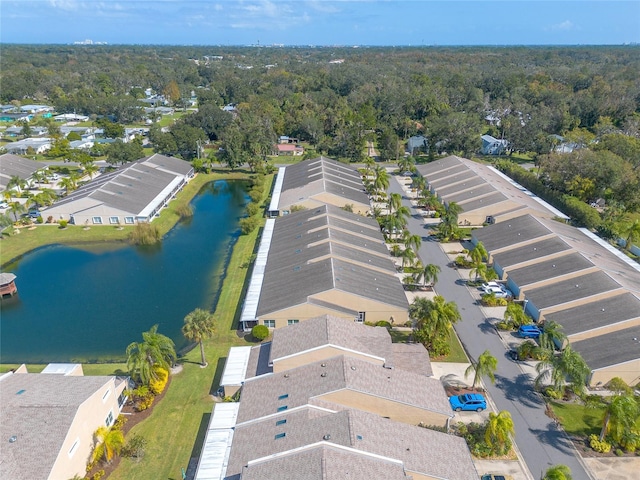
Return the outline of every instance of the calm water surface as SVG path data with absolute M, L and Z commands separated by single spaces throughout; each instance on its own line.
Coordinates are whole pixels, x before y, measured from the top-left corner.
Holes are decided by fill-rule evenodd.
M 180 331 L 185 315 L 196 308 L 212 308 L 216 302 L 227 261 L 239 232 L 238 223 L 247 201 L 245 183 L 237 181 L 217 181 L 204 186 L 191 203 L 195 215 L 191 219 L 181 222 L 156 247 L 140 247 L 113 245 L 75 248 L 61 245 L 46 247 L 30 253 L 3 270 L 17 274 L 18 297 L 2 301 L 0 323 L 0 363 L 37 363 L 123 359 L 128 343 L 141 340 L 141 333 L 158 322 L 160 332 L 173 339 L 178 350 L 187 344 Z

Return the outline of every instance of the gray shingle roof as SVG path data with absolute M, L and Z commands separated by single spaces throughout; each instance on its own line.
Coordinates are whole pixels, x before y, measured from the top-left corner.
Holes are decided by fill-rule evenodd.
M 0 187 L 5 188 L 13 176 L 17 176 L 24 180 L 28 179 L 34 173 L 38 170 L 45 168 L 45 164 L 32 160 L 11 154 L 0 155 Z
M 559 305 L 621 288 L 621 286 L 602 271 L 599 271 L 583 275 L 533 289 L 524 291 L 526 298 L 530 301 L 539 309 L 547 308 L 553 306 Z
M 381 233 L 372 220 L 334 207 L 324 206 L 291 214 L 277 219 L 273 231 L 257 313 L 260 316 L 307 302 L 309 297 L 335 288 L 364 297 L 408 309 L 406 296 L 398 278 Z
M 459 157 L 453 156 L 449 156 L 429 163 L 416 166 L 419 173 L 424 176 L 429 180 L 451 175 L 455 173 L 467 170 L 467 168 Z
M 623 294 L 614 296 L 592 302 L 582 305 L 548 314 L 545 315 L 545 319 L 554 321 L 562 325 L 564 333 L 569 336 L 606 326 L 633 319 L 640 318 L 640 299 L 629 292 Z
M 500 203 L 509 199 L 505 195 L 500 192 L 496 191 L 493 193 L 477 198 L 468 201 L 466 200 L 468 196 L 464 193 L 459 195 L 453 195 L 447 199 L 448 203 L 452 201 L 458 203 L 462 208 L 463 212 L 469 212 L 483 208 Z
M 479 229 L 472 232 L 472 236 L 483 243 L 487 251 L 491 252 L 505 247 L 512 246 L 551 234 L 551 232 L 531 215 L 525 215 Z
M 508 275 L 518 286 L 523 286 L 542 281 L 549 280 L 554 278 L 588 269 L 595 267 L 592 262 L 576 252 L 568 254 L 527 266 L 508 271 Z
M 470 170 L 466 170 L 453 176 L 444 178 L 440 180 L 430 182 L 431 187 L 437 189 L 438 195 L 444 197 L 452 193 L 470 189 L 471 188 L 486 185 L 486 182 L 474 172 Z
M 274 331 L 270 358 L 270 362 L 285 357 L 305 352 L 323 346 L 332 345 L 389 360 L 388 366 L 393 366 L 393 355 L 391 338 L 386 328 L 382 327 L 373 327 L 348 321 L 328 315 L 315 318 Z
M 541 259 L 549 255 L 552 255 L 564 251 L 570 250 L 570 246 L 558 237 L 552 237 L 532 243 L 494 254 L 493 259 L 503 268 L 507 268 L 511 266 L 530 261 L 539 258 Z
M 462 438 L 419 427 L 396 422 L 366 412 L 355 410 L 346 410 L 333 413 L 306 408 L 301 410 L 287 413 L 262 421 L 236 427 L 226 478 L 235 478 L 250 460 L 269 456 L 316 444 L 348 448 L 381 456 L 391 460 L 401 461 L 408 473 L 415 472 L 429 477 L 456 480 L 476 480 L 478 476 L 466 443 Z M 284 424 L 276 425 L 276 420 L 287 420 Z M 384 478 L 377 475 L 372 478 Z
M 591 369 L 595 370 L 612 366 L 638 359 L 638 350 L 640 346 L 638 339 L 640 339 L 640 326 L 634 326 L 629 328 L 612 332 L 576 342 L 571 343 L 572 348 L 579 352 Z
M 242 389 L 238 419 L 238 424 L 244 422 L 275 414 L 284 406 L 290 409 L 313 403 L 313 399 L 335 391 L 344 390 L 356 391 L 397 402 L 400 409 L 402 405 L 409 405 L 446 416 L 453 416 L 447 397 L 439 380 L 417 374 L 401 369 L 390 369 L 362 360 L 345 356 L 337 356 L 271 375 L 254 378 L 246 381 Z
M 3 441 L 2 454 L 3 459 L 0 463 L 0 478 L 34 480 L 47 479 L 59 453 L 68 431 L 74 419 L 79 406 L 113 378 L 102 376 L 72 376 L 37 374 L 14 374 L 3 378 L 0 383 L 0 437 Z M 9 443 L 8 439 L 15 435 L 17 439 L 16 443 Z
M 475 187 L 464 184 L 455 185 L 438 191 L 438 195 L 446 201 L 451 201 L 454 197 L 457 204 L 474 198 L 492 193 L 496 191 L 491 185 L 487 184 L 483 181 L 481 185 Z
M 348 451 L 326 444 L 311 447 L 302 451 L 298 450 L 259 462 L 243 469 L 241 479 L 246 480 L 369 480 L 373 478 L 383 478 L 387 480 L 407 480 L 412 477 L 405 475 L 403 464 L 352 450 Z
M 286 207 L 325 192 L 345 198 L 345 204 L 351 202 L 368 205 L 370 200 L 364 189 L 359 171 L 324 156 L 294 164 L 287 166 L 281 191 L 279 209 L 287 208 Z

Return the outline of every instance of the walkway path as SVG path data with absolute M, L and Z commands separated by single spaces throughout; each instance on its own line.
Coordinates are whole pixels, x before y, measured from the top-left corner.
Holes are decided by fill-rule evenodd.
M 403 194 L 403 204 L 410 208 L 412 216 L 409 220 L 408 227 L 412 234 L 420 234 L 423 238 L 422 245 L 418 252 L 423 264 L 435 264 L 441 267 L 437 288 L 439 294 L 445 297 L 447 301 L 453 301 L 457 304 L 463 319 L 454 327 L 468 354 L 475 359 L 487 349 L 499 359 L 495 385 L 488 384 L 487 389 L 497 409 L 510 411 L 514 422 L 516 443 L 529 469 L 533 479 L 541 478 L 541 474 L 552 465 L 563 464 L 570 467 L 574 480 L 593 480 L 565 432 L 555 427 L 551 419 L 545 415 L 545 404 L 532 387 L 532 376 L 523 370 L 521 366 L 506 357 L 504 344 L 471 295 L 466 284 L 459 276 L 457 270 L 448 267 L 449 260 L 438 242 L 428 234 L 419 211 L 411 203 L 399 181 L 405 177 L 392 176 L 389 192 Z

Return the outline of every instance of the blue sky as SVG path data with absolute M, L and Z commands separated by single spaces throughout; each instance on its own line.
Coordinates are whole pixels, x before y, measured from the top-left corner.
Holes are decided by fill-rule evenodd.
M 244 45 L 250 44 L 327 45 L 552 45 L 640 43 L 640 0 L 499 1 L 361 0 L 118 0 L 0 0 L 0 42 L 5 43 L 70 43 L 87 39 L 115 44 Z

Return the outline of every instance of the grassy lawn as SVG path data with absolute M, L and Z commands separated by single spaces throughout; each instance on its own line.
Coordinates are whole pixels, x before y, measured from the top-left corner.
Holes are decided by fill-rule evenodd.
M 604 415 L 604 409 L 587 409 L 584 405 L 571 403 L 551 402 L 552 407 L 554 412 L 557 416 L 564 429 L 571 435 L 582 436 L 586 437 L 592 434 L 599 434 L 601 428 Z
M 234 345 L 246 345 L 245 341 L 237 336 L 236 329 L 241 310 L 241 300 L 249 269 L 243 266 L 253 253 L 260 232 L 257 228 L 252 234 L 239 237 L 233 252 L 215 312 L 218 325 L 216 336 L 204 344 L 208 367 L 203 369 L 199 366 L 200 356 L 199 348 L 194 349 L 181 359 L 184 371 L 173 376 L 169 390 L 148 419 L 133 428 L 131 432 L 143 436 L 149 441 L 143 462 L 138 463 L 124 458 L 109 479 L 115 480 L 160 479 L 181 479 L 181 468 L 187 468 L 190 457 L 199 457 L 199 448 L 202 443 L 213 405 L 210 395 L 217 390 L 229 348 Z M 266 185 L 265 196 L 271 191 Z
M 123 226 L 121 230 L 109 225 L 99 226 L 92 226 L 86 231 L 83 226 L 75 225 L 70 225 L 65 229 L 61 229 L 55 224 L 42 224 L 31 230 L 27 227 L 19 229 L 20 234 L 13 234 L 11 228 L 6 230 L 10 233 L 2 238 L 0 245 L 0 265 L 4 266 L 28 252 L 42 246 L 56 244 L 80 245 L 85 244 L 99 244 L 119 242 L 126 243 L 134 226 Z M 225 173 L 199 174 L 189 182 L 168 207 L 162 210 L 160 216 L 152 223 L 159 228 L 161 235 L 165 235 L 179 221 L 179 216 L 176 212 L 179 206 L 189 203 L 205 183 L 219 179 L 238 179 L 247 178 L 247 174 L 242 171 Z M 46 216 L 46 212 L 42 213 Z

